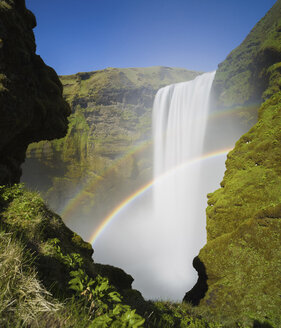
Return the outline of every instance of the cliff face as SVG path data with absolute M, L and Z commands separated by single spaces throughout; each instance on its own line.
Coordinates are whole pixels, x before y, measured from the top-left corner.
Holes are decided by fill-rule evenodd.
M 62 85 L 53 69 L 45 65 L 40 56 L 36 55 L 36 46 L 32 29 L 37 25 L 34 15 L 26 9 L 24 0 L 3 0 L 0 4 L 0 119 L 0 184 L 18 182 L 21 174 L 20 166 L 24 160 L 27 147 L 31 142 L 62 137 L 67 133 L 67 117 L 70 113 L 70 107 L 62 97 Z
M 281 133 L 281 96 L 280 91 L 264 103 L 259 112 L 259 119 L 257 124 L 237 142 L 235 149 L 229 153 L 226 165 L 227 169 L 220 189 L 208 195 L 207 222 L 208 241 L 205 247 L 200 251 L 199 258 L 204 265 L 207 278 L 208 291 L 199 304 L 203 307 L 207 307 L 216 316 L 222 315 L 226 318 L 241 318 L 251 315 L 262 320 L 269 316 L 278 327 L 279 322 L 281 305 L 280 293 L 281 287 L 280 277 L 281 273 L 280 257 L 281 251 L 281 199 L 280 195 L 281 183 Z
M 148 68 L 127 68 L 123 69 L 109 68 L 99 71 L 60 77 L 64 88 L 64 96 L 71 105 L 72 113 L 69 119 L 69 131 L 64 139 L 36 144 L 32 144 L 28 149 L 27 160 L 24 166 L 22 181 L 28 185 L 37 188 L 44 193 L 44 196 L 55 210 L 62 211 L 63 206 L 81 190 L 85 190 L 83 202 L 80 202 L 76 212 L 65 218 L 94 216 L 96 221 L 104 218 L 106 214 L 126 197 L 152 178 L 151 125 L 151 113 L 155 94 L 159 88 L 168 84 L 194 79 L 200 73 L 182 69 L 163 67 L 150 67 Z M 38 174 L 42 183 L 38 185 L 38 180 L 33 172 Z M 87 229 L 85 236 L 89 233 L 91 229 Z
M 191 301 L 210 312 L 214 317 L 232 321 L 238 320 L 243 321 L 247 318 L 254 317 L 262 322 L 267 320 L 275 327 L 280 327 L 281 307 L 281 267 L 280 263 L 281 244 L 281 108 L 280 73 L 281 61 L 280 35 L 281 13 L 281 1 L 277 1 L 275 5 L 257 25 L 243 43 L 227 57 L 226 61 L 220 65 L 214 88 L 218 91 L 219 84 L 221 88 L 217 94 L 217 103 L 228 104 L 243 103 L 254 99 L 254 94 L 260 97 L 262 91 L 267 99 L 259 109 L 258 121 L 249 132 L 243 135 L 229 154 L 226 163 L 226 170 L 220 189 L 208 195 L 207 220 L 207 243 L 200 253 L 194 264 L 198 267 L 199 277 L 198 284 L 185 297 L 185 301 Z M 254 44 L 253 35 L 263 30 L 264 34 L 259 34 L 260 38 Z M 246 97 L 239 93 L 239 87 L 248 92 Z M 249 76 L 239 85 L 241 76 Z M 255 67 L 256 74 L 248 69 Z M 249 60 L 253 57 L 253 63 Z

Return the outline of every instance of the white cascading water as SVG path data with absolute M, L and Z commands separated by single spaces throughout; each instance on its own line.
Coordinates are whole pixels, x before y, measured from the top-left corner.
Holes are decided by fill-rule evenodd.
M 214 188 L 209 186 L 207 191 L 202 189 L 202 176 L 199 163 L 187 164 L 193 159 L 201 156 L 208 115 L 208 107 L 210 90 L 215 73 L 209 73 L 198 76 L 195 80 L 165 87 L 159 90 L 155 98 L 153 113 L 153 121 L 155 152 L 155 176 L 156 182 L 152 191 L 148 189 L 145 195 L 137 199 L 110 224 L 103 235 L 95 244 L 95 261 L 103 263 L 109 263 L 123 269 L 135 278 L 133 287 L 141 292 L 146 299 L 167 299 L 177 301 L 181 301 L 187 291 L 193 287 L 197 279 L 197 273 L 192 266 L 192 261 L 206 241 L 205 224 L 206 193 Z M 207 169 L 202 170 L 204 180 L 209 180 L 209 163 Z M 154 204 L 150 206 L 152 197 Z
M 194 159 L 202 156 L 203 144 L 208 116 L 209 96 L 215 72 L 211 72 L 199 76 L 192 81 L 180 83 L 165 87 L 159 90 L 155 98 L 153 112 L 154 163 L 154 178 L 165 177 L 158 182 L 154 188 L 154 210 L 156 223 L 159 227 L 157 238 L 167 241 L 162 244 L 162 251 L 167 260 L 157 262 L 158 267 L 162 272 L 159 285 L 169 281 L 173 281 L 173 286 L 169 285 L 168 289 L 173 289 L 173 298 L 183 298 L 184 292 L 192 288 L 197 279 L 197 273 L 192 267 L 192 261 L 206 241 L 205 226 L 205 216 L 202 212 L 202 206 L 198 204 L 199 195 L 198 195 L 200 172 L 200 166 L 197 161 L 194 165 L 188 163 Z

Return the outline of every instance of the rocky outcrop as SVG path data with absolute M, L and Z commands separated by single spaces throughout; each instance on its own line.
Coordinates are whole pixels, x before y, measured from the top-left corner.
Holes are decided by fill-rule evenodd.
M 199 270 L 199 283 L 186 295 L 185 300 L 195 303 L 201 297 L 199 307 L 209 312 L 211 316 L 230 322 L 240 321 L 246 324 L 249 318 L 255 318 L 261 322 L 266 321 L 274 327 L 280 327 L 281 307 L 281 263 L 281 196 L 281 101 L 280 80 L 281 52 L 280 43 L 281 1 L 277 2 L 271 11 L 261 20 L 242 44 L 220 66 L 215 87 L 216 91 L 224 73 L 225 85 L 216 95 L 218 103 L 227 104 L 238 104 L 253 100 L 255 95 L 264 95 L 267 99 L 259 109 L 258 122 L 236 143 L 235 148 L 227 155 L 226 170 L 220 189 L 208 195 L 207 220 L 207 243 L 198 255 L 206 271 L 202 281 L 202 270 Z M 252 35 L 264 31 L 254 46 Z M 257 76 L 245 69 L 254 67 L 260 71 Z M 252 76 L 241 84 L 234 82 L 240 80 L 241 76 Z M 202 283 L 207 282 L 207 293 L 202 295 Z M 245 97 L 237 91 L 242 87 L 247 94 Z
M 67 117 L 70 113 L 70 108 L 62 96 L 62 85 L 53 69 L 47 66 L 36 52 L 36 46 L 32 29 L 36 26 L 36 20 L 33 14 L 25 8 L 25 0 L 3 0 L 0 4 L 0 124 L 0 184 L 19 182 L 21 171 L 20 167 L 25 158 L 25 154 L 28 144 L 45 139 L 49 140 L 65 136 L 67 129 Z

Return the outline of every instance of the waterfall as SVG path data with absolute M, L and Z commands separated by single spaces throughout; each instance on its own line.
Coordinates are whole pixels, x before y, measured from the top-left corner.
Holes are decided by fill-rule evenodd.
M 209 179 L 211 162 L 207 161 L 201 171 L 198 161 L 192 164 L 192 159 L 201 157 L 208 114 L 208 106 L 210 90 L 215 73 L 209 73 L 198 76 L 194 81 L 180 83 L 165 87 L 159 90 L 155 98 L 153 112 L 153 124 L 155 149 L 154 156 L 154 168 L 155 182 L 152 189 L 146 188 L 146 192 L 140 197 L 133 197 L 134 201 L 120 212 L 117 219 L 112 221 L 102 236 L 95 244 L 95 261 L 105 263 L 109 263 L 123 269 L 135 278 L 133 287 L 141 292 L 146 299 L 167 299 L 177 301 L 181 301 L 187 291 L 193 287 L 197 279 L 197 273 L 192 266 L 193 259 L 206 242 L 205 227 L 206 194 L 216 188 L 218 176 L 214 174 L 216 183 L 210 186 Z M 202 183 L 207 181 L 208 188 L 202 189 Z M 224 172 L 224 164 L 220 170 Z
M 205 230 L 205 217 L 203 209 L 198 209 L 200 168 L 200 164 L 192 165 L 184 165 L 193 159 L 202 156 L 202 151 L 208 115 L 209 99 L 210 92 L 215 72 L 211 72 L 199 76 L 192 81 L 175 84 L 160 89 L 156 95 L 153 110 L 154 165 L 154 178 L 164 177 L 154 188 L 154 206 L 155 220 L 159 228 L 157 237 L 167 241 L 162 244 L 162 252 L 167 261 L 158 260 L 162 272 L 161 277 L 162 283 L 173 280 L 173 297 L 178 298 L 194 285 L 197 279 L 197 273 L 192 267 L 192 261 L 206 241 Z

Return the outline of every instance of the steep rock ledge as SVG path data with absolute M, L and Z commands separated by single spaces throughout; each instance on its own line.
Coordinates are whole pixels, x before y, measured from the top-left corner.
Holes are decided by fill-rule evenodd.
M 24 160 L 27 147 L 31 142 L 62 137 L 67 133 L 67 117 L 70 113 L 70 108 L 62 96 L 62 85 L 53 69 L 44 64 L 43 60 L 36 53 L 36 48 L 34 36 L 32 29 L 36 26 L 36 20 L 33 14 L 25 8 L 25 0 L 3 0 L 0 4 L 0 124 L 0 184 L 18 182 L 21 174 L 20 166 Z

